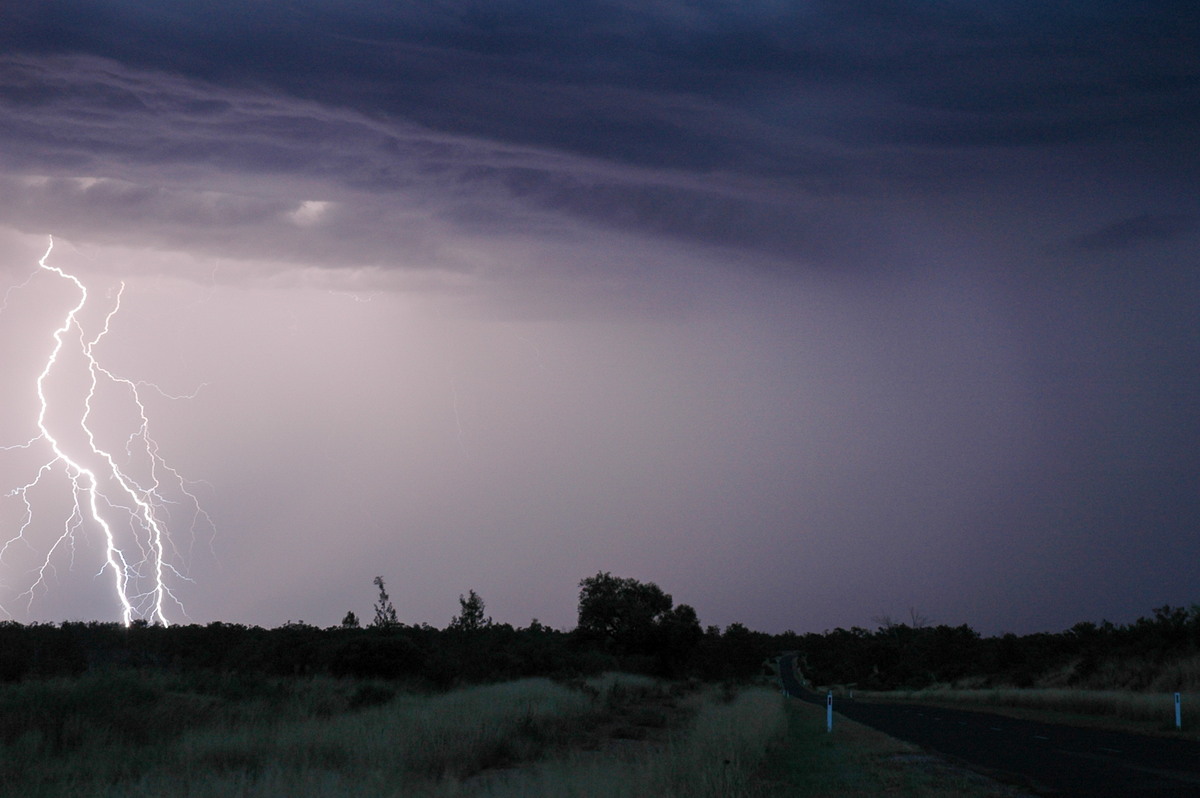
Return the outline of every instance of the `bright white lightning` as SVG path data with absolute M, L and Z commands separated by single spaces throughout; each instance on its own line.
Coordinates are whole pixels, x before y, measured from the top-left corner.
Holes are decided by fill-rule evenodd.
M 89 523 L 102 533 L 105 556 L 97 576 L 108 575 L 121 608 L 122 622 L 128 626 L 137 616 L 168 625 L 167 604 L 183 609 L 167 583 L 170 578 L 187 579 L 169 562 L 173 551 L 165 521 L 168 501 L 162 489 L 164 476 L 192 506 L 193 522 L 212 523 L 177 471 L 164 462 L 149 431 L 149 420 L 136 383 L 112 373 L 99 362 L 95 351 L 120 308 L 123 285 L 100 330 L 88 339 L 79 316 L 89 300 L 87 288 L 78 278 L 47 262 L 53 249 L 53 238 L 38 264 L 40 269 L 72 284 L 80 297 L 53 334 L 54 345 L 35 383 L 39 406 L 36 424 L 38 434 L 26 443 L 1 449 L 31 449 L 45 445 L 50 455 L 31 481 L 7 494 L 21 499 L 25 509 L 20 529 L 0 547 L 0 562 L 13 545 L 33 546 L 30 537 L 35 515 L 32 491 L 55 472 L 65 473 L 74 502 L 60 533 L 46 551 L 33 582 L 23 594 L 32 605 L 36 589 L 44 587 L 59 549 L 69 548 L 74 560 L 76 538 Z M 46 386 L 67 346 L 68 336 L 76 338 L 86 373 L 86 385 L 79 422 L 86 444 L 73 453 L 49 420 L 52 403 Z M 102 383 L 120 388 L 129 398 L 138 418 L 137 428 L 126 438 L 125 459 L 138 461 L 145 474 L 137 481 L 109 450 L 102 447 L 92 426 L 93 402 Z

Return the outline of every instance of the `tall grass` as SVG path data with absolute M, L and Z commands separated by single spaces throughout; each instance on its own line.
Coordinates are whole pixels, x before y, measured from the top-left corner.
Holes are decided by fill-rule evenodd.
M 787 723 L 781 696 L 774 689 L 758 688 L 740 693 L 731 700 L 705 704 L 698 713 L 688 733 L 669 747 L 666 758 L 667 769 L 658 780 L 659 795 L 712 797 L 752 795 L 754 790 L 754 775 L 762 764 L 769 744 L 783 735 Z
M 329 680 L 264 680 L 256 684 L 233 682 L 197 692 L 197 685 L 163 674 L 127 673 L 0 687 L 0 780 L 8 794 L 27 796 L 226 796 L 407 794 L 437 782 L 541 756 L 546 751 L 568 746 L 600 711 L 596 697 L 541 679 L 466 689 L 442 695 L 395 694 L 387 685 Z
M 1144 689 L 1148 692 L 1200 692 L 1200 654 L 1175 658 L 1162 662 L 1132 658 L 1122 660 L 1102 662 L 1082 686 L 1130 689 Z
M 784 727 L 780 698 L 771 690 L 737 692 L 658 683 L 647 678 L 611 676 L 570 687 L 540 678 L 469 688 L 443 694 L 398 693 L 386 683 L 303 680 L 185 679 L 167 674 L 129 672 L 0 687 L 0 793 L 28 798 L 227 798 L 339 798 L 343 796 L 411 796 L 435 798 L 470 795 L 749 796 L 750 778 L 771 739 Z
M 275 763 L 303 768 L 312 767 L 386 769 L 436 777 L 467 774 L 510 761 L 517 761 L 568 730 L 589 712 L 591 702 L 584 695 L 544 680 L 529 680 L 507 684 L 473 688 L 439 696 L 402 695 L 386 705 L 332 718 L 312 718 L 276 727 L 203 732 L 186 736 L 182 743 L 190 756 L 218 764 L 227 758 L 235 764 L 250 755 L 260 763 Z
M 494 798 L 576 798 L 741 798 L 760 794 L 756 776 L 771 743 L 783 735 L 787 723 L 781 696 L 775 690 L 755 688 L 730 696 L 711 690 L 696 699 L 698 706 L 690 723 L 663 743 L 616 746 L 600 752 L 575 753 L 480 784 L 466 784 L 446 795 Z

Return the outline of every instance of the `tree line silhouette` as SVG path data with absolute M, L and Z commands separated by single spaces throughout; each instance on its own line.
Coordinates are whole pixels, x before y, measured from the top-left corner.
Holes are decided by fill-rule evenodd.
M 492 621 L 482 597 L 474 589 L 459 597 L 459 612 L 444 629 L 401 622 L 381 576 L 374 579 L 378 594 L 373 620 L 364 625 L 352 610 L 338 626 L 323 628 L 294 621 L 273 629 L 220 622 L 167 627 L 136 621 L 129 627 L 101 622 L 22 625 L 12 621 L 0 623 L 0 682 L 39 677 L 79 675 L 91 669 L 108 667 L 165 668 L 283 676 L 324 674 L 342 677 L 408 680 L 439 689 L 466 682 L 504 680 L 536 675 L 570 678 L 620 669 L 672 678 L 694 677 L 709 680 L 744 680 L 756 675 L 771 652 L 771 636 L 751 633 L 739 624 L 702 629 L 694 609 L 685 604 L 677 605 L 657 585 L 600 573 L 580 581 L 579 624 L 572 632 L 553 629 L 534 619 L 526 628 Z
M 129 627 L 101 622 L 22 625 L 11 621 L 0 623 L 0 681 L 75 675 L 102 668 L 160 668 L 274 676 L 323 675 L 408 681 L 440 690 L 457 684 L 540 676 L 571 678 L 615 670 L 710 681 L 743 681 L 766 673 L 764 663 L 783 652 L 798 652 L 805 676 L 815 684 L 855 684 L 864 689 L 914 688 L 969 679 L 979 685 L 1029 686 L 1055 680 L 1063 686 L 1182 690 L 1190 672 L 1180 667 L 1173 686 L 1170 664 L 1200 656 L 1200 604 L 1189 609 L 1165 606 L 1129 625 L 1082 622 L 1063 632 L 983 637 L 968 626 L 931 625 L 915 612 L 909 624 L 882 618 L 874 631 L 858 627 L 806 634 L 755 632 L 740 624 L 702 627 L 693 607 L 675 601 L 655 584 L 601 572 L 580 581 L 577 627 L 567 632 L 533 621 L 523 628 L 493 621 L 475 590 L 459 597 L 460 611 L 445 628 L 401 623 L 381 577 L 374 579 L 379 592 L 373 620 L 364 626 L 352 611 L 335 627 L 322 628 L 296 621 L 271 629 L 227 623 L 163 627 L 139 621 Z
M 855 684 L 865 689 L 917 689 L 936 684 L 966 682 L 978 687 L 1010 686 L 1017 687 L 1045 686 L 1134 690 L 1178 690 L 1200 688 L 1200 604 L 1189 608 L 1164 606 L 1130 624 L 1080 622 L 1062 633 L 1006 634 L 984 638 L 965 624 L 956 627 L 886 622 L 872 632 L 858 627 L 797 636 L 788 642 L 790 649 L 799 652 L 804 675 L 815 684 Z

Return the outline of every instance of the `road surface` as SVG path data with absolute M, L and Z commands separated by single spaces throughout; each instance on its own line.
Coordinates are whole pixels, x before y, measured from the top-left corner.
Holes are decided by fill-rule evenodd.
M 986 774 L 1047 796 L 1102 798 L 1197 798 L 1200 794 L 1200 742 L 1083 728 L 1015 719 L 988 713 L 946 709 L 914 704 L 870 703 L 834 699 L 835 713 L 952 758 Z M 784 688 L 790 696 L 825 705 L 827 697 L 805 690 L 795 678 L 790 656 L 783 659 L 780 670 Z

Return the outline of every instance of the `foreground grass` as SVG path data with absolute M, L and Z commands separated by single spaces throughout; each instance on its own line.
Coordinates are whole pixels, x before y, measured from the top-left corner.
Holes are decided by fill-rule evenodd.
M 603 695 L 538 679 L 471 688 L 438 695 L 399 693 L 388 684 L 322 679 L 181 678 L 170 674 L 129 672 L 3 686 L 0 690 L 0 780 L 9 794 L 27 796 L 313 796 L 423 794 L 432 785 L 569 747 L 612 713 L 613 685 Z
M 943 705 L 984 710 L 1030 719 L 1142 733 L 1165 733 L 1200 740 L 1200 730 L 1194 720 L 1200 705 L 1200 695 L 1186 694 L 1182 696 L 1183 728 L 1181 732 L 1175 731 L 1174 693 L 1140 693 L 1125 691 L 1040 688 L 959 689 L 942 687 L 911 691 L 891 691 L 884 693 L 858 692 L 860 700 L 884 700 Z
M 461 791 L 446 793 L 455 796 L 485 796 L 489 798 L 635 798 L 755 798 L 763 794 L 759 772 L 771 744 L 783 736 L 787 723 L 781 698 L 774 689 L 760 688 L 748 689 L 735 694 L 711 688 L 694 698 L 695 710 L 689 722 L 660 741 L 634 745 L 609 745 L 598 751 L 578 752 L 504 775 L 483 785 L 463 785 Z
M 786 738 L 770 752 L 760 775 L 759 797 L 767 798 L 800 797 L 813 798 L 873 798 L 877 796 L 910 796 L 924 798 L 1015 798 L 1026 794 L 925 754 L 917 747 L 837 715 L 833 734 L 827 733 L 825 708 L 792 699 L 786 703 L 787 723 Z
M 1012 792 L 921 755 L 916 748 L 840 718 L 834 735 L 824 734 L 824 709 L 781 697 L 775 689 L 668 684 L 643 677 L 616 675 L 568 685 L 537 678 L 435 694 L 399 690 L 395 684 L 327 679 L 274 679 L 129 671 L 0 686 L 0 793 L 28 798 L 319 798 L 411 796 L 415 798 L 636 798 L 770 798 L 774 796 L 1011 796 Z
M 240 677 L 201 677 L 132 671 L 0 686 L 0 792 L 32 798 L 118 797 L 193 798 L 338 798 L 342 796 L 605 796 L 752 796 L 753 780 L 769 742 L 783 733 L 784 717 L 780 697 L 771 690 L 733 690 L 658 682 L 644 677 L 616 676 L 568 685 L 537 678 L 439 693 L 402 692 L 387 683 L 310 679 L 248 679 Z

